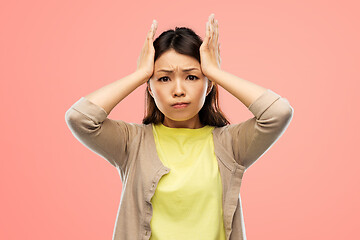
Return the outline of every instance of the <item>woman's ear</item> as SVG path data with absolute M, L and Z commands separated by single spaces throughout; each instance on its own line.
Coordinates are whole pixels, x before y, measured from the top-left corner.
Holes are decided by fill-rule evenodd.
M 150 95 L 153 97 L 153 96 L 150 85 L 150 78 L 147 82 L 147 89 Z
M 208 86 L 206 96 L 210 93 L 213 87 L 213 82 L 210 80 L 208 80 Z

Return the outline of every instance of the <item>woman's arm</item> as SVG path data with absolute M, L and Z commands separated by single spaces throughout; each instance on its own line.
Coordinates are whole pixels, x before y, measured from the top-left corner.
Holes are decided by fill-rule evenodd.
M 129 123 L 119 120 L 109 119 L 107 113 L 103 108 L 84 97 L 82 97 L 65 112 L 65 120 L 68 127 L 75 138 L 90 150 L 101 156 L 113 165 L 113 166 L 118 167 L 122 170 L 124 175 L 127 171 L 129 163 L 128 165 L 127 149 L 133 138 L 140 133 L 141 129 L 137 124 Z
M 240 78 L 220 69 L 220 64 L 221 60 L 220 55 L 220 45 L 218 42 L 218 21 L 214 19 L 214 14 L 210 14 L 206 27 L 206 36 L 204 41 L 200 48 L 201 60 L 201 67 L 204 74 L 212 81 L 220 85 L 238 99 L 253 113 L 254 117 L 240 123 L 227 125 L 223 130 L 230 134 L 235 160 L 247 169 L 271 147 L 284 132 L 288 126 L 292 118 L 294 110 L 286 99 L 272 91 L 249 81 Z
M 153 44 L 154 38 L 158 25 L 156 20 L 153 20 L 151 27 L 148 32 L 139 57 L 137 64 L 137 70 L 133 73 L 123 78 L 105 86 L 85 96 L 88 100 L 101 107 L 109 114 L 114 107 L 122 100 L 133 91 L 138 87 L 144 83 L 153 75 L 155 50 Z
M 113 108 L 121 101 L 133 91 L 138 87 L 148 80 L 148 76 L 142 71 L 137 70 L 129 75 L 116 81 L 105 86 L 85 96 L 85 98 L 89 100 L 95 104 L 103 108 L 107 113 L 109 115 Z
M 241 101 L 247 108 L 259 97 L 266 91 L 266 88 L 262 87 L 251 82 L 240 78 L 222 70 L 221 70 L 220 66 L 221 62 L 220 52 L 219 33 L 218 21 L 214 19 L 214 14 L 210 14 L 208 21 L 206 24 L 206 35 L 204 40 L 200 47 L 200 51 L 201 65 L 202 71 L 207 78 L 213 82 L 217 83 Z
M 131 142 L 134 136 L 138 135 L 141 130 L 137 124 L 125 122 L 121 120 L 114 120 L 107 117 L 113 108 L 130 93 L 147 80 L 147 75 L 139 70 L 137 71 L 123 78 L 105 86 L 81 98 L 68 109 L 65 115 L 65 120 L 73 135 L 86 147 L 104 158 L 114 166 L 120 168 L 124 173 L 128 170 L 127 152 L 128 146 Z
M 289 125 L 292 119 L 294 110 L 286 98 L 284 98 L 269 89 L 268 89 L 247 107 L 252 113 L 254 117 L 240 123 L 227 125 L 225 129 L 230 133 L 232 141 L 232 146 L 235 159 L 239 164 L 244 166 L 247 169 L 267 151 L 271 148 L 271 147 L 283 134 Z
M 127 152 L 128 146 L 132 141 L 142 130 L 139 124 L 129 123 L 119 120 L 112 120 L 107 117 L 115 106 L 129 94 L 151 77 L 154 63 L 154 49 L 152 45 L 157 24 L 155 21 L 148 33 L 140 56 L 138 59 L 138 67 L 136 71 L 125 77 L 101 88 L 81 98 L 68 109 L 65 115 L 65 120 L 72 133 L 81 143 L 94 152 L 108 160 L 112 165 L 121 169 L 125 175 L 129 165 L 128 161 Z
M 233 150 L 236 161 L 247 169 L 269 149 L 281 136 L 289 125 L 293 115 L 293 109 L 287 100 L 269 89 L 257 85 L 251 82 L 237 77 L 222 70 L 214 70 L 213 74 L 209 75 L 210 79 L 220 85 L 238 99 L 253 113 L 254 117 L 238 124 L 233 124 L 227 127 L 232 137 Z
M 123 99 L 143 82 L 146 77 L 139 71 L 137 71 L 123 78 L 105 86 L 81 98 L 68 109 L 65 114 L 65 120 L 74 137 L 89 149 L 106 159 L 114 166 L 126 171 L 127 167 L 127 147 L 135 135 L 139 133 L 140 129 L 136 124 L 125 122 L 121 120 L 114 120 L 107 117 L 113 108 Z
M 242 102 L 247 108 L 267 90 L 267 89 L 254 83 L 240 78 L 234 75 L 224 71 L 220 69 L 215 68 L 208 72 L 207 77 L 212 81 L 218 84 Z

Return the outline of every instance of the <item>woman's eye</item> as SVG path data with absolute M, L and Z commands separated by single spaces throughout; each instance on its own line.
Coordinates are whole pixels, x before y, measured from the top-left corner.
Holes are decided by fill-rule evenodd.
M 164 76 L 166 77 L 162 77 L 158 79 L 158 81 L 165 82 L 169 81 L 168 80 L 168 77 Z M 188 76 L 190 80 L 193 80 L 200 79 L 196 76 L 192 75 L 188 75 Z
M 189 75 L 188 77 L 192 77 L 193 78 L 189 80 L 195 80 L 199 78 L 193 75 Z
M 165 80 L 162 79 L 167 79 L 169 77 L 162 77 L 157 80 L 164 82 Z

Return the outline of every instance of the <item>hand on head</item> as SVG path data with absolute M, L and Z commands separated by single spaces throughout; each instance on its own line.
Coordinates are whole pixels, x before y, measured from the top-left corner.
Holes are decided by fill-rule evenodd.
M 220 52 L 219 33 L 218 22 L 214 17 L 214 13 L 210 14 L 210 15 L 206 24 L 206 35 L 204 40 L 201 46 L 200 47 L 200 51 L 201 67 L 204 74 L 207 75 L 214 69 L 220 69 L 221 61 Z
M 153 74 L 154 68 L 154 64 L 155 50 L 153 44 L 154 38 L 158 25 L 157 21 L 155 20 L 154 19 L 150 29 L 147 34 L 144 44 L 137 62 L 137 71 L 143 71 L 149 79 Z
M 204 40 L 199 49 L 200 53 L 201 65 L 202 72 L 207 76 L 215 69 L 220 69 L 221 62 L 219 37 L 218 22 L 214 17 L 214 13 L 210 14 L 210 15 L 206 24 L 206 35 Z M 158 22 L 154 19 L 150 29 L 147 34 L 146 39 L 142 48 L 141 53 L 138 59 L 137 64 L 137 71 L 144 72 L 147 77 L 146 81 L 153 75 L 154 69 L 154 63 L 155 51 L 153 43 L 155 34 L 158 26 Z

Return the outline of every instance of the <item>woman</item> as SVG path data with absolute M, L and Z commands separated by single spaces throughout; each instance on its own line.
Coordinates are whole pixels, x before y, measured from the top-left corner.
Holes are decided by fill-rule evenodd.
M 118 169 L 123 184 L 120 204 L 112 239 L 246 239 L 240 195 L 240 187 L 244 172 L 275 143 L 289 125 L 293 115 L 293 109 L 287 100 L 269 89 L 239 78 L 220 69 L 220 52 L 218 40 L 218 23 L 211 14 L 206 25 L 206 35 L 204 41 L 189 28 L 178 28 L 164 32 L 154 41 L 157 24 L 155 19 L 148 33 L 137 63 L 137 69 L 134 73 L 101 88 L 78 100 L 66 113 L 66 121 L 74 136 L 87 147 L 104 158 Z M 132 123 L 107 118 L 112 109 L 131 92 L 144 83 L 147 83 L 146 94 L 147 110 L 142 124 Z M 254 117 L 237 124 L 230 124 L 221 111 L 218 105 L 218 84 L 235 96 L 253 113 Z

